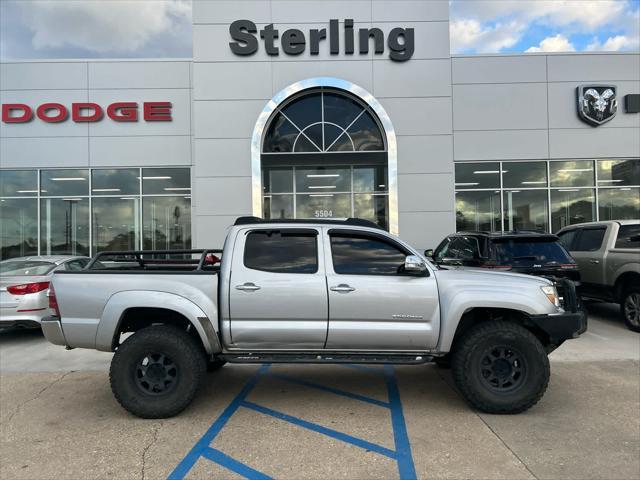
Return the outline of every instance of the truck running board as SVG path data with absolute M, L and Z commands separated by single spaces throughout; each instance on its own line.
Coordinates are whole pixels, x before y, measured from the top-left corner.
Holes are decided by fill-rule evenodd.
M 351 363 L 358 364 L 422 364 L 432 362 L 433 356 L 418 354 L 390 354 L 386 355 L 374 354 L 334 353 L 311 354 L 295 353 L 280 353 L 267 352 L 261 353 L 224 354 L 217 355 L 217 358 L 233 363 L 300 363 L 333 364 Z

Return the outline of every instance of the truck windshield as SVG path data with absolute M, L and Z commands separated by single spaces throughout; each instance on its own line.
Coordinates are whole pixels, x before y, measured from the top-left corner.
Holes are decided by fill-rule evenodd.
M 496 255 L 496 260 L 501 264 L 507 264 L 521 266 L 529 266 L 535 264 L 549 265 L 550 264 L 562 264 L 573 263 L 572 259 L 560 244 L 554 240 L 536 240 L 525 238 L 521 239 L 511 239 L 494 243 Z
M 56 264 L 50 262 L 36 261 L 26 261 L 8 260 L 0 262 L 0 274 L 8 276 L 21 276 L 44 275 L 48 273 L 55 268 Z

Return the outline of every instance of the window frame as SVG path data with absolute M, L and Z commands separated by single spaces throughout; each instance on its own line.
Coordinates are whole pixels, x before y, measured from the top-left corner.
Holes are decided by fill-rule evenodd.
M 332 228 L 327 231 L 329 254 L 326 258 L 330 259 L 331 272 L 336 275 L 367 276 L 376 276 L 397 277 L 416 276 L 409 273 L 343 273 L 337 272 L 335 268 L 334 256 L 331 239 L 335 236 L 340 237 L 373 239 L 389 245 L 403 253 L 405 257 L 416 254 L 409 249 L 404 245 L 385 235 L 372 232 L 337 228 Z M 425 278 L 431 275 L 427 267 Z
M 319 245 L 320 237 L 320 233 L 318 230 L 311 228 L 257 228 L 249 229 L 244 232 L 244 240 L 242 246 L 242 256 L 241 261 L 242 267 L 248 270 L 257 271 L 272 274 L 283 274 L 306 275 L 316 275 L 320 270 L 320 250 L 321 246 Z M 266 269 L 253 267 L 246 264 L 247 240 L 252 233 L 267 232 L 281 232 L 304 234 L 299 236 L 313 236 L 315 239 L 315 270 L 311 272 L 298 272 L 284 271 L 280 272 Z

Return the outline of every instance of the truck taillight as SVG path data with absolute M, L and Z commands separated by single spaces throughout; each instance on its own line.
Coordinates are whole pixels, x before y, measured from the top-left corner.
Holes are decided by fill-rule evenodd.
M 35 293 L 45 290 L 50 287 L 50 282 L 36 282 L 38 283 L 33 283 L 14 285 L 7 287 L 7 292 L 14 295 L 23 295 Z
M 55 292 L 53 285 L 52 284 L 49 290 L 48 295 L 49 308 L 55 311 L 55 316 L 60 317 L 60 313 Z

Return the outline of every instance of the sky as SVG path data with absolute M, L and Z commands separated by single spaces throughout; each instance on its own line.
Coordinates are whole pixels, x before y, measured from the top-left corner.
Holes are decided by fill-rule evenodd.
M 192 57 L 191 0 L 0 0 L 0 60 L 63 58 L 188 58 Z M 450 33 L 452 54 L 473 54 L 519 52 L 613 51 L 640 50 L 640 0 L 450 0 Z

